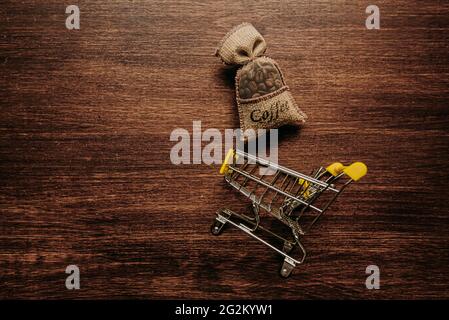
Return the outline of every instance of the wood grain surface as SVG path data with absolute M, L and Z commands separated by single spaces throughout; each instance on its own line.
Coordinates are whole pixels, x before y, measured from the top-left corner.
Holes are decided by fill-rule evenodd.
M 314 298 L 361 298 L 374 299 L 449 298 L 449 208 L 448 204 L 449 120 L 449 5 L 441 1 L 181 1 L 75 1 L 81 11 L 81 29 L 70 31 L 65 28 L 65 4 L 59 1 L 5 1 L 0 6 L 0 298 L 71 298 L 148 298 L 152 299 L 207 298 L 309 299 Z M 209 229 L 216 210 L 225 206 L 237 211 L 246 210 L 248 201 L 226 187 L 216 165 L 172 165 L 170 133 L 177 127 L 192 131 L 192 120 L 202 120 L 202 129 L 217 128 L 221 131 L 239 126 L 234 99 L 233 73 L 225 70 L 213 52 L 220 39 L 231 27 L 244 21 L 252 22 L 267 40 L 267 54 L 279 63 L 294 96 L 310 119 L 302 129 L 283 128 L 279 141 L 279 163 L 302 172 L 336 161 L 364 161 L 370 169 L 365 179 L 351 186 L 304 241 L 309 254 L 305 264 L 296 268 L 291 278 L 285 280 L 278 275 L 281 258 L 237 229 L 228 228 L 218 238 L 211 235 Z M 81 290 L 65 289 L 65 267 L 75 263 L 81 270 Z M 381 10 L 381 30 L 365 29 L 366 6 L 376 4 Z M 372 263 L 379 266 L 381 273 L 381 290 L 367 290 L 365 268 Z

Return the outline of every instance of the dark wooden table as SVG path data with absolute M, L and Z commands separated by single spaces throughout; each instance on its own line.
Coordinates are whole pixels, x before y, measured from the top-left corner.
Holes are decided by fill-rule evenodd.
M 449 6 L 441 1 L 376 1 L 381 13 L 381 30 L 365 29 L 367 1 L 266 1 L 76 1 L 81 11 L 81 29 L 70 31 L 65 28 L 65 5 L 58 1 L 6 1 L 0 5 L 0 298 L 295 298 L 449 298 L 449 208 L 448 204 L 449 122 Z M 173 165 L 170 161 L 170 134 L 176 127 L 192 131 L 192 120 L 202 120 L 202 128 L 234 128 L 238 126 L 231 76 L 213 55 L 216 44 L 231 27 L 243 21 L 253 22 L 268 42 L 267 54 L 279 63 L 295 97 L 310 119 L 300 131 L 290 127 L 280 132 L 279 163 L 305 173 L 314 167 L 336 161 L 364 161 L 370 169 L 367 177 L 349 189 L 304 242 L 309 252 L 308 260 L 287 281 L 278 275 L 281 258 L 236 229 L 228 229 L 218 238 L 208 231 L 216 210 L 224 205 L 242 211 L 249 203 L 225 186 L 216 166 L 198 165 Z M 65 267 L 75 263 L 81 270 L 81 290 L 65 289 Z M 365 268 L 372 263 L 380 267 L 381 290 L 365 289 Z

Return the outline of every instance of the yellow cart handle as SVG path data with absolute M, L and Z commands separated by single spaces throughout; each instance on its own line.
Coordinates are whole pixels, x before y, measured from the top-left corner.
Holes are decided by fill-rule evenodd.
M 231 148 L 227 153 L 223 163 L 222 164 L 220 168 L 220 174 L 226 174 L 229 168 L 229 164 L 233 162 L 232 159 L 234 155 L 234 149 Z
M 330 165 L 325 169 L 334 176 L 336 176 L 342 173 L 343 172 L 353 180 L 356 181 L 360 180 L 363 176 L 365 176 L 368 170 L 366 165 L 364 163 L 360 162 L 355 162 L 349 166 L 345 166 L 341 163 L 337 162 Z

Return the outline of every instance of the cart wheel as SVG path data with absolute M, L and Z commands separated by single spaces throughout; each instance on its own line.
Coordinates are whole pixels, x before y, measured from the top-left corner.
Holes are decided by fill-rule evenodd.
M 285 259 L 280 271 L 280 275 L 285 278 L 289 277 L 291 273 L 295 266 L 288 262 L 287 263 L 287 258 Z
M 220 235 L 223 229 L 224 224 L 222 222 L 215 220 L 214 221 L 211 227 L 211 233 L 216 236 Z

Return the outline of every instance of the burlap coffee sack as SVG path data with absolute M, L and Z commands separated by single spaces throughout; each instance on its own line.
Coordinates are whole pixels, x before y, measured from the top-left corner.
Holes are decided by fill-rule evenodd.
M 240 120 L 241 130 L 254 129 L 272 129 L 288 124 L 297 124 L 305 122 L 307 116 L 300 110 L 292 96 L 284 80 L 283 74 L 275 61 L 263 55 L 266 49 L 266 42 L 257 30 L 250 23 L 244 23 L 232 29 L 224 38 L 215 52 L 226 65 L 243 65 L 238 71 L 235 79 L 236 97 Z

